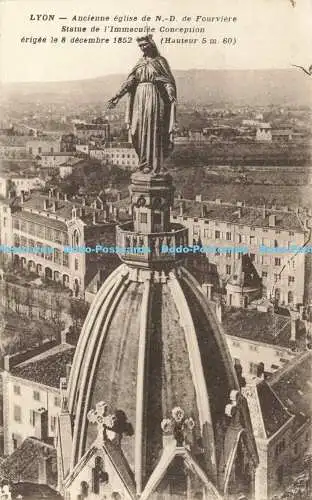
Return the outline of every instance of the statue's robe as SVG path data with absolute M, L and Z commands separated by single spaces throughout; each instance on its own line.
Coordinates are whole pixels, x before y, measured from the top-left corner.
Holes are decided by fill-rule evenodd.
M 153 57 L 144 57 L 140 59 L 131 72 L 122 87 L 121 92 L 130 94 L 126 116 L 126 122 L 131 133 L 132 142 L 139 159 L 139 170 L 147 169 L 158 174 L 161 170 L 165 159 L 173 147 L 173 133 L 175 122 L 175 103 L 170 103 L 170 97 L 176 98 L 176 87 L 174 78 L 166 59 L 160 56 Z

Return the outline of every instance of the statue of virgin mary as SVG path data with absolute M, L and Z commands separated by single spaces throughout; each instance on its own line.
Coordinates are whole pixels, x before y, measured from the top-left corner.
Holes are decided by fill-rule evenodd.
M 163 169 L 163 163 L 173 148 L 173 134 L 175 125 L 176 105 L 176 84 L 168 63 L 166 59 L 160 55 L 151 35 L 137 38 L 138 44 L 143 53 L 143 57 L 137 62 L 119 91 L 108 103 L 109 108 L 113 108 L 124 95 L 128 93 L 128 103 L 126 117 L 126 121 L 131 134 L 132 142 L 139 159 L 139 169 L 145 173 L 161 173 Z

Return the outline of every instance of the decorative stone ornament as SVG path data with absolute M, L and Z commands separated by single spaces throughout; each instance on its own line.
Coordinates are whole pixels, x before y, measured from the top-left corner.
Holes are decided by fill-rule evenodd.
M 193 431 L 195 423 L 192 417 L 186 417 L 183 409 L 177 406 L 173 408 L 171 414 L 171 418 L 166 418 L 162 420 L 161 425 L 162 430 L 164 434 L 168 435 L 172 434 L 176 442 L 177 447 L 181 447 L 185 445 L 186 437 L 188 432 Z

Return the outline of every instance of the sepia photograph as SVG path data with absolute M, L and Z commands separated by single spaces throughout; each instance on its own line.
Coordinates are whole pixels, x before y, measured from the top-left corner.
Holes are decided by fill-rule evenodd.
M 231 0 L 157 1 L 42 0 L 0 0 L 0 500 L 307 500 L 312 499 L 312 0 Z

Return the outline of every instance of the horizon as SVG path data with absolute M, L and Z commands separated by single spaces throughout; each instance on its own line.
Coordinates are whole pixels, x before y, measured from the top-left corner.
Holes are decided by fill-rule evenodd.
M 173 67 L 172 72 L 199 72 L 203 71 L 212 72 L 251 72 L 290 71 L 299 72 L 300 70 L 299 68 L 295 68 L 290 65 L 289 67 L 269 68 L 270 67 L 256 68 L 192 68 L 188 69 L 174 68 Z M 63 79 L 55 80 L 46 80 L 44 81 L 40 80 L 18 81 L 6 81 L 4 82 L 0 81 L 1 85 L 5 86 L 13 84 L 17 85 L 46 84 L 69 83 L 88 81 L 109 77 L 123 76 L 127 74 L 126 72 L 116 72 L 112 73 L 101 74 L 96 76 L 82 78 L 78 78 L 62 80 Z

